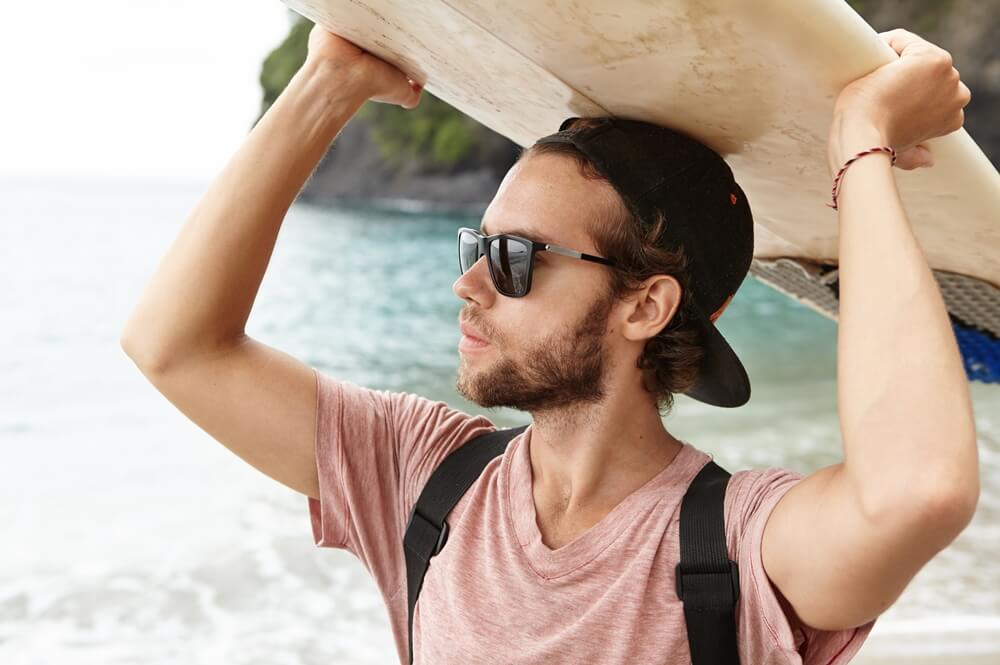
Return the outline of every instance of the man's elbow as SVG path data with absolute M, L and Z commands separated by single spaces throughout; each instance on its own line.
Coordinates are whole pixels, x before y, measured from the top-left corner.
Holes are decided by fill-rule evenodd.
M 877 499 L 868 494 L 867 501 L 861 501 L 862 511 L 868 524 L 883 534 L 895 533 L 925 554 L 928 560 L 955 540 L 974 518 L 978 503 L 980 490 L 978 477 L 966 478 L 954 476 L 950 479 L 942 472 L 931 482 L 925 484 L 911 478 L 908 492 L 884 492 Z
M 126 330 L 120 335 L 119 342 L 121 348 L 124 352 L 143 373 L 148 376 L 157 372 L 162 368 L 163 363 L 161 355 L 153 353 L 149 344 L 143 344 L 139 342 L 135 334 Z
M 915 493 L 915 502 L 920 522 L 928 528 L 928 535 L 937 534 L 942 548 L 955 539 L 972 522 L 977 509 L 980 493 L 979 476 L 960 482 L 945 484 L 923 494 Z

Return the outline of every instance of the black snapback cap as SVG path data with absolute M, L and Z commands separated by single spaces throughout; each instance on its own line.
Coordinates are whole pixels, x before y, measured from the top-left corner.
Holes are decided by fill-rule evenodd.
M 735 180 L 731 169 L 719 154 L 697 140 L 678 131 L 642 121 L 616 118 L 587 118 L 588 125 L 572 128 L 578 117 L 564 120 L 556 133 L 538 139 L 537 143 L 570 143 L 583 153 L 619 194 L 628 208 L 642 224 L 652 225 L 660 212 L 667 218 L 664 246 L 682 247 L 689 260 L 692 318 L 703 334 L 703 356 L 694 386 L 684 394 L 701 402 L 720 407 L 740 407 L 750 399 L 750 382 L 744 366 L 714 324 L 747 276 L 753 255 L 753 221 L 748 200 Z

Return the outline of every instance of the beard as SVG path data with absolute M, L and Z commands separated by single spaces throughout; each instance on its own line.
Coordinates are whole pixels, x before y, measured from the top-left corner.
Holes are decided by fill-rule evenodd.
M 503 356 L 488 367 L 474 369 L 463 357 L 458 370 L 456 389 L 463 397 L 484 408 L 507 407 L 531 413 L 536 416 L 542 413 L 597 403 L 604 399 L 607 362 L 604 340 L 608 317 L 614 303 L 613 294 L 607 293 L 597 299 L 579 321 L 566 332 L 557 332 L 536 342 L 519 358 Z

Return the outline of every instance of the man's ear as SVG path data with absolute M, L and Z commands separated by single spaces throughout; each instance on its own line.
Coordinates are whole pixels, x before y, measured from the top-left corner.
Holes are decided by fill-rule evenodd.
M 679 283 L 672 275 L 656 275 L 647 279 L 642 287 L 629 296 L 626 302 L 625 319 L 622 326 L 622 334 L 627 339 L 635 341 L 643 341 L 656 335 L 670 322 L 679 306 L 682 293 Z

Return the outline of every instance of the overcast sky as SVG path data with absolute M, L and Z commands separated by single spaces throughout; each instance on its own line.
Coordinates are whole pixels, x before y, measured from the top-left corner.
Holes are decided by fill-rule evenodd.
M 259 109 L 261 94 L 257 80 L 263 58 L 286 36 L 291 20 L 288 8 L 279 0 L 99 0 L 95 2 L 52 0 L 40 2 L 4 0 L 0 9 L 0 91 L 0 177 L 65 177 L 80 179 L 208 180 L 223 167 L 245 136 Z

